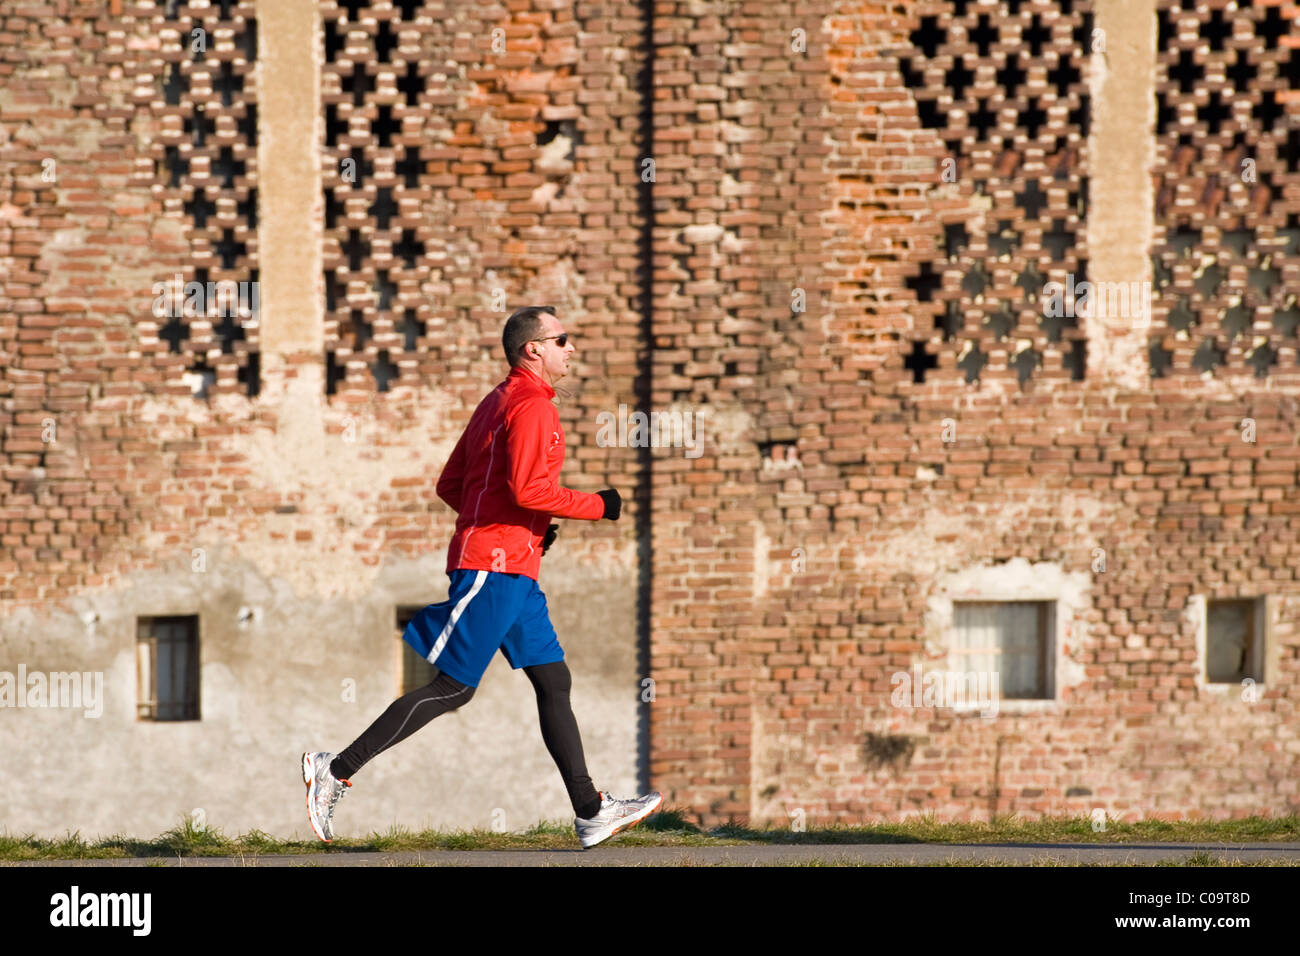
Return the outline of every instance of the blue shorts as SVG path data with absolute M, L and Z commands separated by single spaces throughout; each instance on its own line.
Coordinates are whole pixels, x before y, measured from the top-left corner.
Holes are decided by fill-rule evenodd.
M 424 607 L 407 625 L 402 639 L 439 670 L 464 684 L 476 687 L 495 653 L 499 648 L 513 669 L 561 661 L 565 659 L 549 617 L 546 600 L 536 581 L 526 575 L 458 568 L 449 573 L 451 584 L 448 600 Z

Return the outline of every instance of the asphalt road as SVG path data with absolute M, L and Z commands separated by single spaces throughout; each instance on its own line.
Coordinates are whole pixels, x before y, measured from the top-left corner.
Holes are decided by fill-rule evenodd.
M 517 850 L 365 852 L 337 851 L 306 855 L 275 855 L 236 857 L 133 858 L 127 859 L 0 862 L 4 866 L 76 866 L 97 867 L 166 866 L 194 867 L 281 866 L 475 866 L 484 867 L 587 866 L 781 866 L 818 861 L 829 865 L 933 864 L 951 861 L 1000 861 L 1026 865 L 1047 863 L 1148 865 L 1163 861 L 1181 862 L 1201 850 L 1220 863 L 1267 861 L 1300 864 L 1300 843 L 1204 844 L 993 844 L 963 845 L 902 843 L 896 844 L 679 847 L 620 847 L 616 844 L 587 850 Z

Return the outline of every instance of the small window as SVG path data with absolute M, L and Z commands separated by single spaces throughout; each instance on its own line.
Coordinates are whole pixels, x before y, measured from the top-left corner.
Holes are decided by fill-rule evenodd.
M 168 616 L 163 617 L 139 618 L 137 628 L 137 719 L 159 721 L 199 720 L 199 637 L 197 616 Z
M 400 697 L 425 686 L 434 680 L 434 666 L 419 655 L 401 638 L 409 621 L 423 610 L 424 606 L 398 607 L 396 614 L 396 632 L 398 641 L 401 647 L 401 684 Z
M 1262 599 L 1207 600 L 1206 624 L 1207 628 L 1206 683 L 1225 683 L 1238 684 L 1247 679 L 1260 683 L 1264 683 L 1261 629 L 1263 620 Z
M 955 638 L 951 652 L 958 669 L 968 672 L 998 673 L 1001 699 L 1047 699 L 1053 696 L 1050 661 L 1053 602 L 1047 601 L 1007 602 L 955 602 L 953 606 Z

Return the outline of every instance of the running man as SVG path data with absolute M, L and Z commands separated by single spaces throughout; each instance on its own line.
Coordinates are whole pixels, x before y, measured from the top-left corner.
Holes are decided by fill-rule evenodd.
M 309 752 L 301 756 L 310 824 L 320 839 L 331 843 L 334 808 L 360 767 L 439 716 L 468 703 L 498 648 L 514 670 L 523 669 L 535 689 L 543 739 L 559 770 L 575 812 L 575 827 L 584 850 L 632 827 L 656 811 L 663 799 L 657 791 L 626 801 L 596 790 L 588 775 L 578 728 L 570 703 L 571 676 L 537 581 L 542 557 L 559 529 L 548 518 L 619 519 L 622 499 L 614 488 L 591 494 L 560 487 L 558 481 L 565 454 L 564 432 L 554 403 L 554 383 L 566 375 L 574 348 L 551 306 L 520 308 L 507 319 L 502 346 L 511 367 L 507 378 L 480 402 L 438 479 L 437 494 L 459 515 L 448 552 L 449 599 L 424 608 L 408 625 L 402 638 L 434 666 L 434 681 L 398 699 L 341 753 Z

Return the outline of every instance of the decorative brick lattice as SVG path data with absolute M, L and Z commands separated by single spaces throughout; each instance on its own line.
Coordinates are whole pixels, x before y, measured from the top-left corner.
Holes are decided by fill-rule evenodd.
M 1163 0 L 1158 8 L 1156 234 L 1153 250 L 1154 322 L 1149 350 L 1152 377 L 1205 374 L 1260 377 L 1295 372 L 1300 330 L 1300 179 L 1295 166 L 1300 153 L 1300 112 L 1294 100 L 1300 87 L 1300 32 L 1282 5 L 1239 6 L 1222 2 L 1192 4 Z
M 326 389 L 331 395 L 342 387 L 387 391 L 392 380 L 437 374 L 440 354 L 426 339 L 431 308 L 420 288 L 432 271 L 425 247 L 435 233 L 445 239 L 451 235 L 445 208 L 422 215 L 432 197 L 423 145 L 448 141 L 452 128 L 434 104 L 449 102 L 426 93 L 426 76 L 434 67 L 428 48 L 430 17 L 415 0 L 373 6 L 352 0 L 324 8 L 324 61 L 325 323 Z M 445 144 L 439 159 L 455 162 L 460 150 Z
M 1090 103 L 1086 83 L 1088 60 L 1095 42 L 1090 5 L 1084 0 L 1053 2 L 1007 0 L 993 5 L 956 0 L 916 5 L 909 46 L 896 52 L 903 79 L 915 98 L 918 121 L 942 140 L 949 154 L 940 160 L 938 192 L 954 192 L 970 201 L 959 215 L 945 214 L 942 256 L 921 261 L 906 283 L 916 301 L 915 340 L 904 363 L 918 383 L 936 363 L 935 352 L 945 347 L 959 350 L 956 363 L 969 383 L 1005 368 L 1014 370 L 1022 387 L 1032 379 L 1082 379 L 1086 363 L 1086 342 L 1067 295 L 1060 315 L 1049 315 L 1043 291 L 1049 280 L 1075 286 L 1088 278 L 1084 223 L 1088 207 L 1087 148 Z
M 255 396 L 259 389 L 257 226 L 257 132 L 256 77 L 257 25 L 254 0 L 229 0 L 201 5 L 169 3 L 134 8 L 134 16 L 152 20 L 161 44 L 153 58 L 140 64 L 151 83 L 137 85 L 134 98 L 138 108 L 148 109 L 160 127 L 150 144 L 152 188 L 167 215 L 181 219 L 193 267 L 179 275 L 158 275 L 157 281 L 166 285 L 147 320 L 158 340 L 155 362 L 165 369 L 168 384 L 185 381 L 198 397 L 225 393 Z

